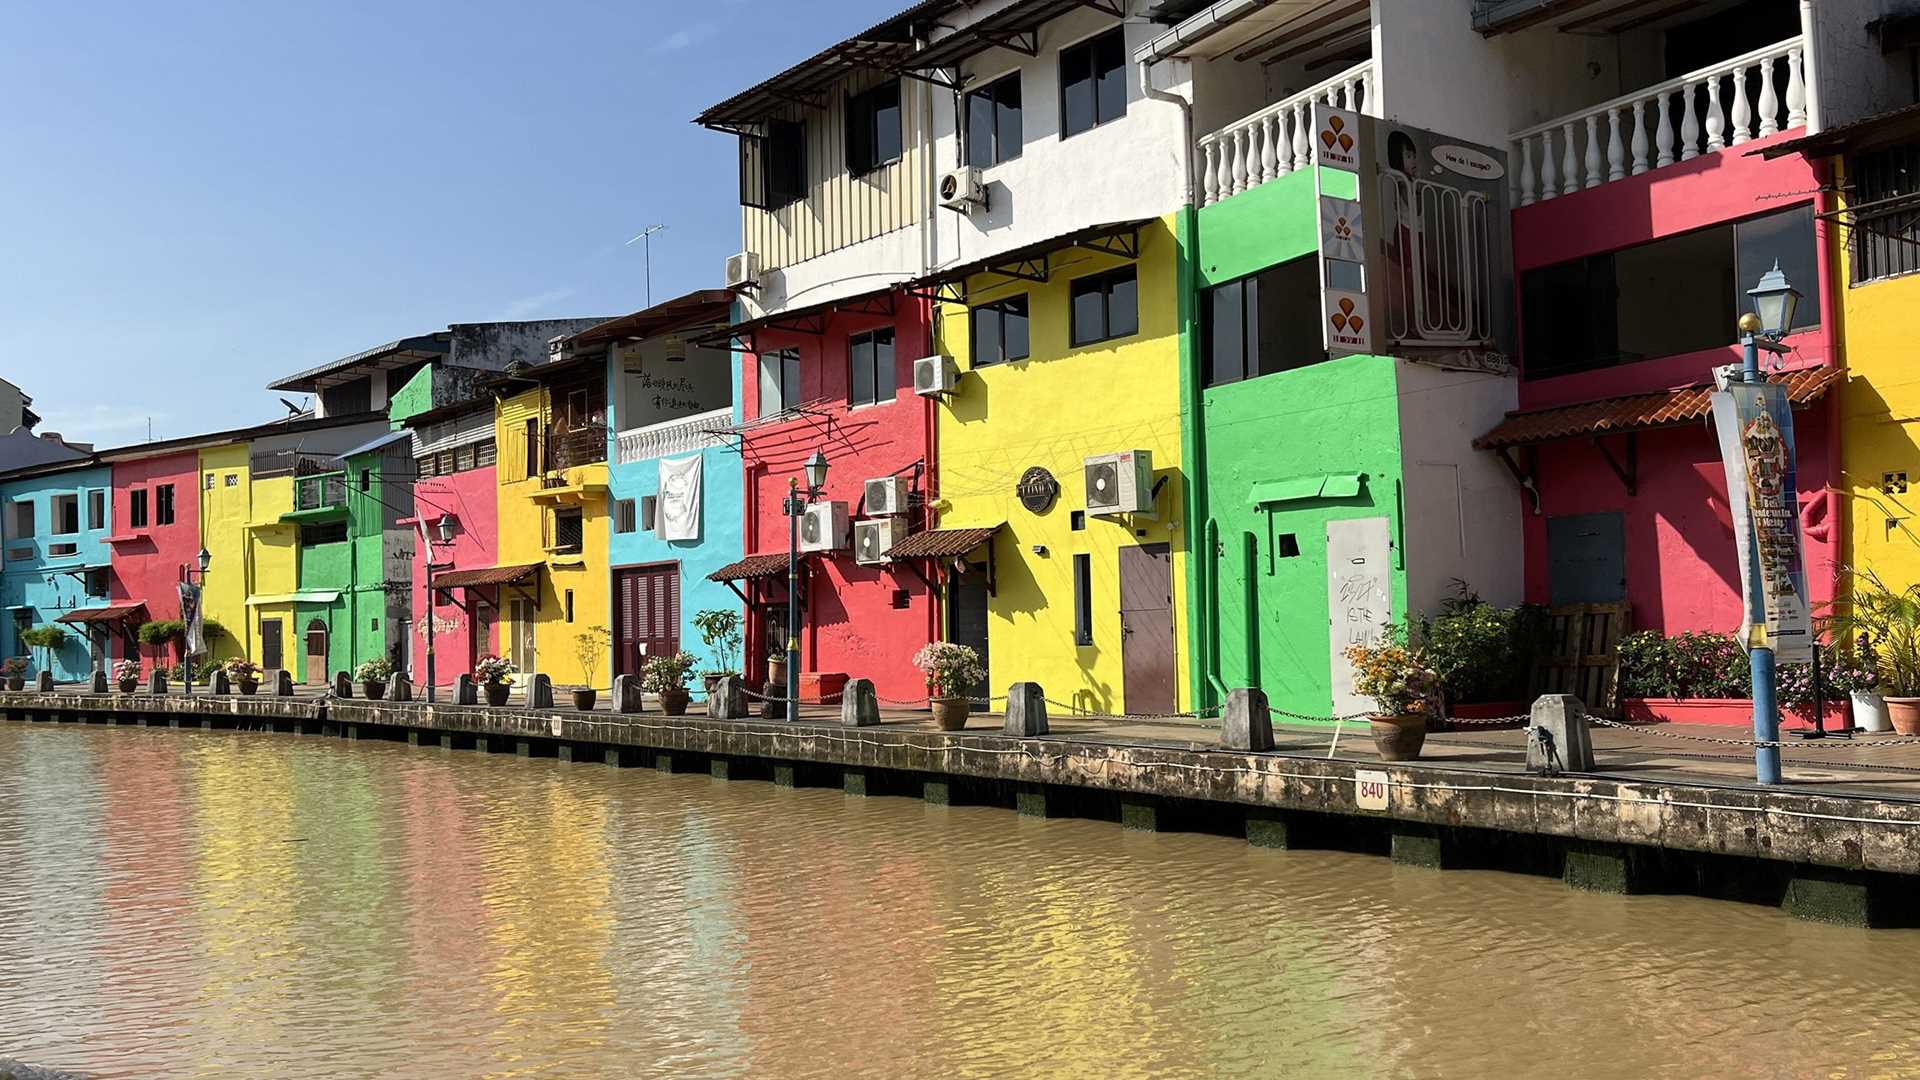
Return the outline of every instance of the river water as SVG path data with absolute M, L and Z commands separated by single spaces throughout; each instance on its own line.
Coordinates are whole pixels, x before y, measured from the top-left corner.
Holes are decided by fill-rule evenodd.
M 1801 924 L 1769 909 L 1691 898 L 1589 896 L 1525 875 L 1402 868 L 1375 856 L 1260 850 L 1228 837 L 1131 833 L 1107 824 L 682 775 L 312 737 L 0 724 L 0 1056 L 107 1077 L 453 1077 L 728 1076 L 1847 1077 L 1920 1076 L 1920 935 Z

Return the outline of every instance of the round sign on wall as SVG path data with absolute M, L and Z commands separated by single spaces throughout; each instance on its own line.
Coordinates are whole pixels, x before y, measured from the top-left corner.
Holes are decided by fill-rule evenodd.
M 1016 493 L 1023 506 L 1032 513 L 1039 514 L 1047 512 L 1057 499 L 1061 487 L 1053 476 L 1045 467 L 1035 466 L 1026 470 L 1016 486 Z

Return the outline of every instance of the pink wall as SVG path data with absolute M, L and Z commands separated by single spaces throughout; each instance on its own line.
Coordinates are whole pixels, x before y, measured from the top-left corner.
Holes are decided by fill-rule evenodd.
M 454 570 L 479 569 L 498 564 L 497 489 L 495 466 L 487 466 L 419 480 L 414 491 L 417 512 L 429 525 L 429 535 L 442 514 L 451 514 L 460 525 L 451 545 L 433 547 L 433 561 L 445 571 L 449 564 Z M 435 621 L 436 684 L 450 688 L 459 674 L 469 671 L 475 648 L 481 656 L 497 651 L 498 623 L 483 641 L 475 642 L 471 612 L 444 601 L 432 608 Z M 412 674 L 416 686 L 426 684 L 426 640 L 423 633 L 428 609 L 425 553 L 417 544 L 413 568 L 415 626 L 412 635 Z M 465 590 L 448 590 L 451 599 L 467 602 Z
M 761 330 L 754 344 L 758 349 L 799 348 L 801 357 L 802 401 L 822 399 L 832 418 L 806 417 L 746 433 L 743 457 L 746 471 L 745 548 L 749 554 L 786 553 L 789 524 L 781 509 L 790 478 L 804 478 L 802 463 L 818 448 L 830 461 L 825 498 L 847 502 L 850 520 L 858 520 L 865 480 L 930 461 L 931 405 L 912 393 L 912 362 L 932 351 L 927 306 L 921 301 L 895 296 L 895 315 L 836 314 L 820 336 Z M 814 557 L 801 652 L 803 671 L 840 672 L 873 681 L 882 698 L 916 699 L 924 696 L 924 683 L 909 659 L 932 636 L 937 614 L 926 584 L 909 569 L 862 567 L 844 551 L 832 558 Z M 894 400 L 856 408 L 846 407 L 849 389 L 848 336 L 891 324 L 896 332 Z M 743 355 L 744 414 L 751 419 L 759 414 L 758 356 Z M 749 619 L 748 656 L 764 658 L 771 645 L 757 610 Z M 761 584 L 759 594 L 777 599 L 785 595 L 784 579 Z M 763 675 L 764 665 L 750 661 L 748 671 Z M 918 491 L 927 492 L 929 477 L 923 473 Z M 896 606 L 896 593 L 905 593 L 905 606 Z
M 137 601 L 146 603 L 149 621 L 179 619 L 178 585 L 183 568 L 192 563 L 201 547 L 198 452 L 187 451 L 113 464 L 112 473 L 110 546 L 111 552 L 110 597 L 114 603 Z M 155 525 L 155 487 L 173 484 L 174 519 L 170 525 Z M 130 496 L 133 489 L 147 490 L 148 511 L 147 526 L 137 529 L 130 526 Z M 116 635 L 111 653 L 116 659 L 125 658 L 127 652 Z M 143 655 L 144 668 L 151 670 L 154 658 Z M 170 654 L 160 659 L 165 665 L 174 662 Z M 233 627 L 229 631 L 244 634 L 246 627 Z

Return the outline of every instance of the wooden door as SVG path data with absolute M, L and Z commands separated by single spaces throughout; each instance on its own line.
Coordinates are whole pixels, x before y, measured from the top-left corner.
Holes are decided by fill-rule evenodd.
M 983 567 L 969 567 L 967 571 L 951 579 L 948 609 L 948 640 L 974 649 L 980 658 L 983 674 L 981 680 L 967 692 L 974 698 L 987 698 L 992 692 L 992 676 L 988 643 L 988 618 L 989 606 L 986 574 Z
M 328 649 L 329 633 L 325 622 L 316 618 L 309 622 L 306 631 L 306 685 L 322 687 L 329 684 L 328 661 Z
M 678 563 L 616 570 L 615 583 L 616 604 L 614 674 L 638 674 L 646 657 L 656 655 L 671 655 L 679 651 L 681 618 Z
M 482 658 L 494 655 L 493 629 L 496 618 L 496 608 L 476 598 L 473 603 L 468 646 L 468 671 L 472 670 Z
M 1128 713 L 1172 713 L 1176 703 L 1174 633 L 1170 547 L 1165 544 L 1120 548 L 1119 560 L 1124 709 Z
M 262 644 L 262 668 L 269 672 L 281 669 L 284 665 L 283 623 L 278 619 L 261 619 L 260 632 Z
M 510 604 L 509 615 L 511 641 L 510 660 L 518 673 L 529 676 L 534 672 L 536 663 L 534 609 L 532 604 L 524 599 L 513 599 Z M 529 680 L 523 679 L 518 681 L 523 685 L 530 685 Z

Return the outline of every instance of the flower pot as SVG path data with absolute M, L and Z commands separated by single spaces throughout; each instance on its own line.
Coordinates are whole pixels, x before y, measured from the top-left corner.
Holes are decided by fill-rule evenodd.
M 785 657 L 777 659 L 770 658 L 767 663 L 767 684 L 768 696 L 783 696 L 787 675 L 787 667 Z
M 136 678 L 131 679 L 121 679 L 117 680 L 117 684 L 119 692 L 125 694 L 130 694 L 136 692 L 140 681 Z
M 6 680 L 6 688 L 10 691 L 20 691 L 24 689 L 25 685 L 25 680 L 23 676 L 8 676 Z
M 1893 730 L 1904 737 L 1920 735 L 1920 697 L 1884 697 Z
M 591 712 L 596 704 L 597 690 L 590 688 L 575 688 L 571 693 L 575 711 L 584 712 Z
M 510 694 L 510 686 L 503 682 L 490 682 L 483 684 L 486 703 L 490 706 L 499 707 L 506 705 Z
M 670 716 L 680 716 L 685 714 L 690 700 L 690 693 L 683 687 L 663 691 L 658 696 L 663 714 Z
M 1426 718 L 1422 713 L 1396 716 L 1374 715 L 1370 720 L 1371 733 L 1377 750 L 1384 761 L 1405 761 L 1418 759 L 1427 734 Z
M 364 697 L 369 700 L 382 700 L 386 694 L 387 684 L 384 680 L 363 680 L 361 684 Z
M 970 714 L 971 703 L 966 697 L 936 697 L 930 699 L 931 712 L 936 726 L 942 731 L 958 731 L 965 727 Z
M 255 695 L 259 687 L 259 683 L 257 679 L 245 679 L 237 681 L 237 686 L 240 693 L 247 696 Z
M 1855 690 L 1851 694 L 1853 724 L 1863 732 L 1876 733 L 1891 731 L 1892 726 L 1886 702 L 1876 690 Z

